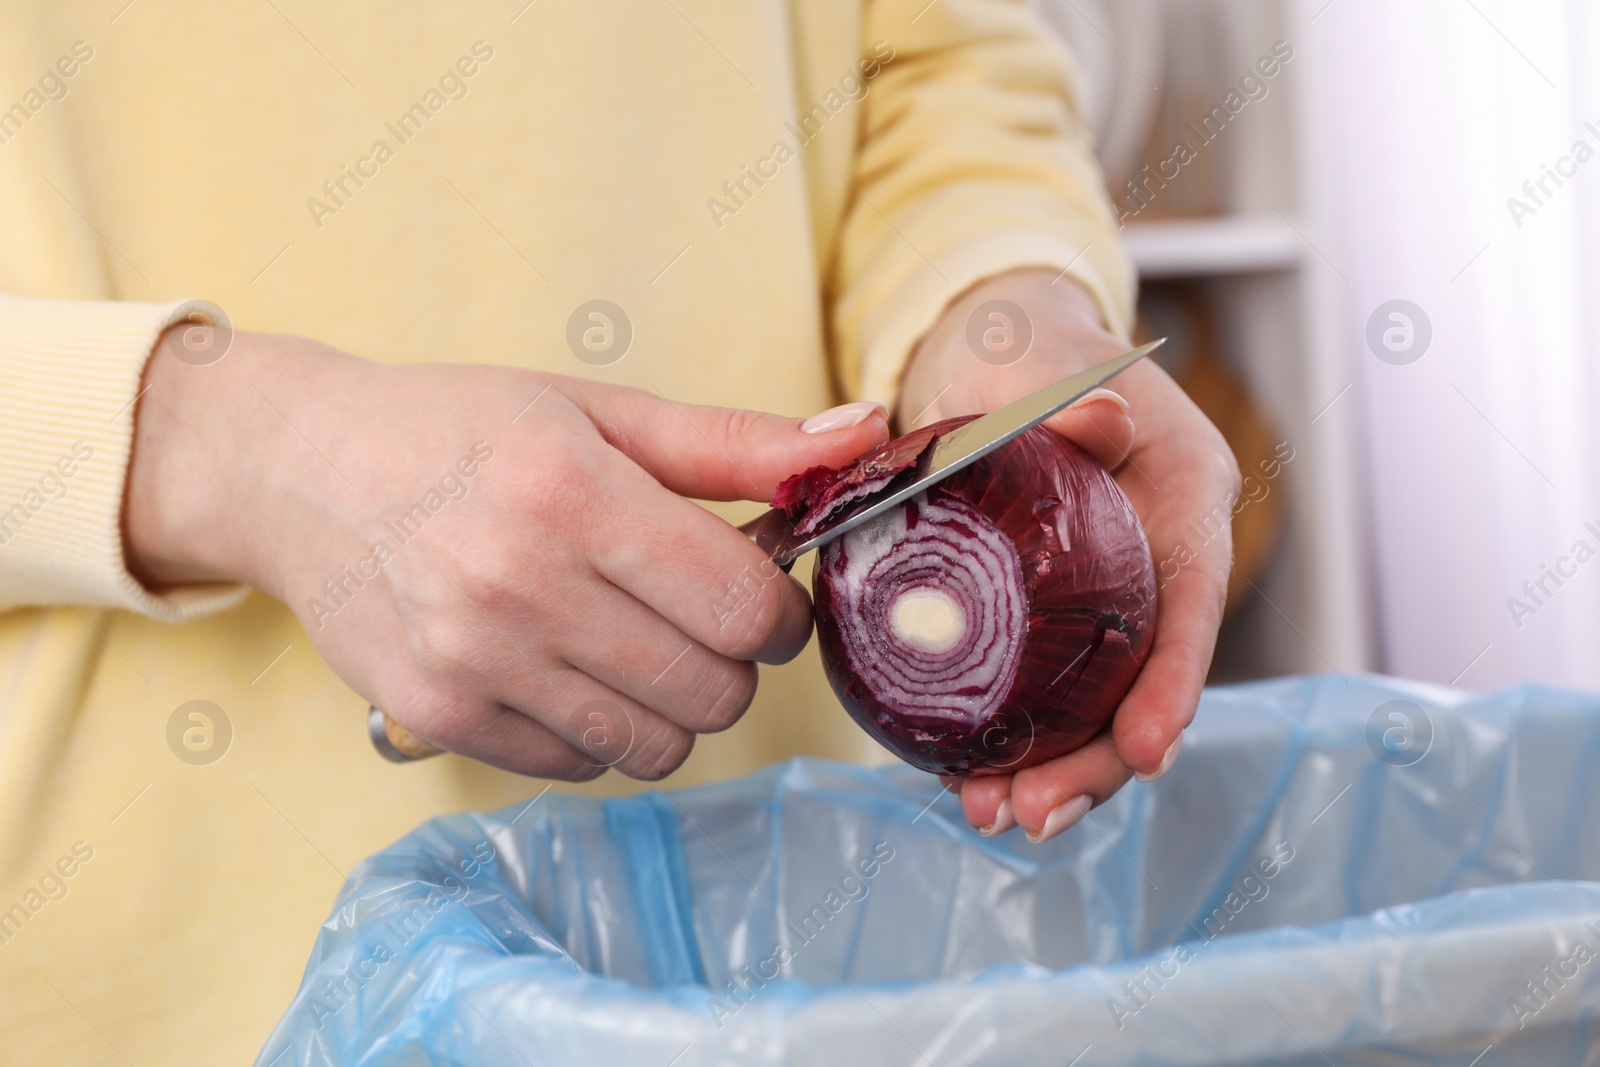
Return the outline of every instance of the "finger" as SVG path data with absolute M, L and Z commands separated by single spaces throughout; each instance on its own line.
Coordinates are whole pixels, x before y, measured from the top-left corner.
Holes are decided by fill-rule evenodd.
M 615 459 L 603 473 L 605 483 L 617 487 L 607 506 L 591 518 L 601 527 L 591 541 L 591 561 L 601 576 L 648 607 L 692 639 L 723 656 L 776 664 L 794 658 L 809 640 L 811 621 L 810 599 L 801 585 L 782 571 L 748 538 L 712 513 L 668 491 L 619 453 L 610 453 Z
M 1103 733 L 1082 748 L 1044 764 L 1017 772 L 1013 777 L 1010 794 L 1014 817 L 1028 833 L 1030 841 L 1041 842 L 1057 835 L 1076 823 L 1088 810 L 1112 796 L 1131 776 L 1131 771 L 1120 761 L 1109 734 Z
M 996 836 L 1016 827 L 1010 796 L 1013 776 L 1008 774 L 969 777 L 961 787 L 961 800 L 964 814 L 970 824 L 988 836 Z
M 1224 439 L 1166 374 L 1146 360 L 1124 372 L 1141 387 L 1144 420 L 1139 449 L 1117 478 L 1142 518 L 1149 541 L 1157 578 L 1157 613 L 1151 654 L 1117 713 L 1111 732 L 1122 761 L 1137 772 L 1157 771 L 1182 730 L 1193 720 L 1221 623 L 1232 562 L 1231 508 L 1240 488 L 1238 467 Z
M 582 408 L 607 441 L 675 493 L 700 499 L 768 501 L 779 482 L 812 466 L 841 467 L 888 439 L 887 413 L 881 405 L 862 402 L 831 409 L 809 420 L 746 410 L 680 403 L 645 391 L 564 378 L 561 389 Z
M 577 751 L 586 764 L 604 769 L 613 767 L 629 777 L 649 781 L 659 780 L 681 765 L 693 748 L 694 735 L 628 697 L 570 666 L 544 672 L 537 684 L 517 687 L 499 698 L 507 705 L 541 723 L 556 737 Z
M 1212 656 L 1221 610 L 1212 606 L 1213 596 L 1197 574 L 1185 582 L 1174 580 L 1158 598 L 1156 634 L 1151 654 L 1117 712 L 1111 728 L 1117 752 L 1123 761 L 1136 771 L 1150 773 L 1168 768 L 1183 730 L 1193 721 Z
M 1094 389 L 1042 424 L 1078 445 L 1109 470 L 1117 470 L 1126 459 L 1133 445 L 1134 429 L 1128 402 L 1119 392 L 1105 388 Z M 978 370 L 976 382 L 958 393 L 942 392 L 914 421 L 922 427 L 947 417 L 988 411 L 1047 386 L 1062 377 L 1055 364 L 1039 363 Z
M 1231 567 L 1231 538 L 1224 532 L 1207 545 L 1192 546 L 1152 535 L 1152 552 L 1157 562 L 1157 608 L 1152 652 L 1120 706 L 1113 721 L 1112 734 L 1120 759 L 1135 771 L 1149 773 L 1171 763 L 1167 755 L 1194 717 L 1209 668 L 1224 609 L 1228 574 Z M 1165 523 L 1151 523 L 1151 533 L 1166 529 Z
M 698 734 L 727 730 L 747 709 L 755 695 L 757 672 L 754 664 L 723 656 L 691 638 L 632 597 L 606 583 L 596 582 L 593 618 L 605 621 L 590 632 L 558 644 L 555 650 L 575 668 L 631 698 L 679 726 Z
M 546 728 L 525 715 L 497 703 L 483 700 L 446 697 L 415 699 L 395 716 L 415 735 L 437 747 L 521 775 L 575 782 L 588 781 L 604 773 L 607 768 L 584 755 Z
M 1124 463 L 1133 445 L 1135 429 L 1126 400 L 1118 393 L 1103 388 L 1093 390 L 1067 408 L 1048 419 L 1044 425 L 1085 450 L 1104 467 L 1115 472 Z

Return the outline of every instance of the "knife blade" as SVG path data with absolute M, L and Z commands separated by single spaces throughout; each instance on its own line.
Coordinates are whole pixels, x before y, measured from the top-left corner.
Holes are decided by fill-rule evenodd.
M 773 509 L 739 528 L 786 571 L 800 555 L 834 540 L 970 465 L 1056 414 L 1164 344 L 1163 337 L 1047 386 L 984 415 L 939 438 L 923 471 L 910 482 L 840 522 L 827 524 L 807 537 L 798 537 L 790 520 L 781 510 Z

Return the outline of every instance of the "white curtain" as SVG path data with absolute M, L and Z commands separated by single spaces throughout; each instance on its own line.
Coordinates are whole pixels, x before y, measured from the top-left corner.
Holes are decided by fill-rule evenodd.
M 1307 206 L 1314 241 L 1343 277 L 1343 343 L 1352 388 L 1344 396 L 1362 443 L 1380 667 L 1390 673 L 1481 690 L 1529 680 L 1600 689 L 1600 266 L 1600 5 L 1582 0 L 1296 0 L 1288 29 L 1308 69 L 1306 119 L 1324 203 Z M 1370 350 L 1365 336 L 1372 311 L 1395 299 L 1423 308 L 1433 335 L 1425 355 L 1410 364 L 1385 363 Z

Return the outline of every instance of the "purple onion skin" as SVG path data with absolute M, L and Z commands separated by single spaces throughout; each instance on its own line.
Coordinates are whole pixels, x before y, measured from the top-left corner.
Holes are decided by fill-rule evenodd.
M 1133 507 L 1103 467 L 1080 449 L 1045 428 L 1036 428 L 904 505 L 823 547 L 814 572 L 814 599 L 821 654 L 828 678 L 843 706 L 861 727 L 908 763 L 930 772 L 958 776 L 1015 771 L 1059 757 L 1082 746 L 1107 726 L 1150 652 L 1156 609 L 1155 577 L 1148 543 Z M 915 648 L 894 635 L 889 611 L 901 592 L 928 587 L 947 594 L 965 608 L 966 630 L 957 646 L 942 654 Z M 920 445 L 969 420 L 965 416 L 916 432 Z M 800 475 L 818 489 L 818 471 Z M 875 570 L 850 581 L 871 560 Z M 983 577 L 995 585 L 986 599 Z

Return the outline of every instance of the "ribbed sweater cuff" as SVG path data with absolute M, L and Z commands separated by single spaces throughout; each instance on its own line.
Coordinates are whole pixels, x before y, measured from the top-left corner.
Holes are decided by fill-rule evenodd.
M 115 607 L 173 621 L 232 606 L 246 594 L 242 585 L 204 583 L 151 592 L 129 573 L 125 562 L 121 518 L 138 396 L 144 365 L 163 329 L 182 319 L 192 305 L 50 300 L 0 295 L 0 608 L 46 604 Z

